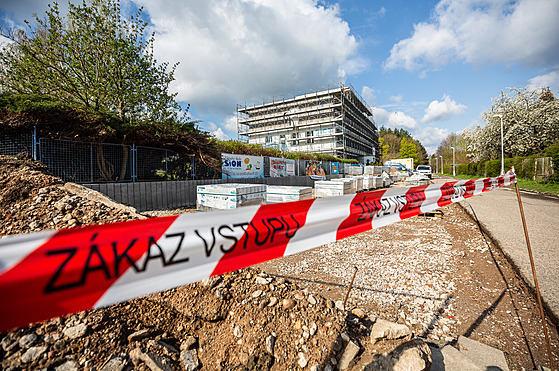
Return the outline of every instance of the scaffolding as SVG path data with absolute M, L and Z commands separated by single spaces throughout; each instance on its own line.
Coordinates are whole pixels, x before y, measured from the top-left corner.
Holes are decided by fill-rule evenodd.
M 378 138 L 378 129 L 373 119 L 372 110 L 351 85 L 342 84 L 318 88 L 296 94 L 275 97 L 265 100 L 260 104 L 246 105 L 237 105 L 237 125 L 239 140 L 287 151 L 321 153 L 328 154 L 342 158 L 359 158 L 365 156 L 379 157 Z

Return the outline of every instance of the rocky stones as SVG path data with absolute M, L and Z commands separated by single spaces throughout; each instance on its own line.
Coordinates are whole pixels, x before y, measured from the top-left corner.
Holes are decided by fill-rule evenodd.
M 19 341 L 19 346 L 24 349 L 26 349 L 32 346 L 37 340 L 37 335 L 33 333 L 29 334 L 28 334 L 21 337 Z
M 240 326 L 236 326 L 234 329 L 233 333 L 235 337 L 240 338 L 243 336 L 243 331 L 241 327 Z
M 266 285 L 272 282 L 272 278 L 271 277 L 267 277 L 257 276 L 255 280 L 257 284 L 264 285 Z
M 309 328 L 309 332 L 310 336 L 314 336 L 316 333 L 318 329 L 318 327 L 316 323 L 314 322 L 312 322 Z
M 126 360 L 122 357 L 110 357 L 101 367 L 98 371 L 121 371 L 125 368 L 126 364 Z
M 78 371 L 79 367 L 78 369 L 77 363 L 71 360 L 68 360 L 62 364 L 56 367 L 55 366 L 55 371 Z M 108 370 L 103 370 L 106 371 Z
M 403 325 L 380 319 L 378 319 L 373 325 L 370 336 L 371 342 L 373 345 L 378 341 L 384 339 L 397 339 L 405 337 L 411 337 L 411 330 L 407 326 Z
M 262 294 L 262 290 L 257 290 L 253 292 L 252 295 L 253 298 L 257 298 L 261 296 Z
M 284 299 L 283 299 L 282 303 L 283 309 L 288 310 L 293 308 L 296 304 L 295 300 L 288 298 Z
M 343 301 L 339 300 L 335 302 L 335 305 L 336 309 L 341 310 L 339 311 L 344 311 L 345 309 Z
M 195 370 L 199 367 L 200 363 L 198 357 L 197 351 L 196 349 L 192 349 L 190 350 L 183 350 L 181 353 L 180 357 L 182 366 L 185 371 L 191 371 Z
M 482 369 L 499 369 L 505 371 L 509 370 L 506 360 L 502 351 L 463 336 L 459 336 L 458 339 L 457 347 L 461 353 L 475 363 Z
M 364 318 L 365 317 L 365 313 L 362 309 L 358 308 L 354 308 L 352 311 L 352 314 L 360 318 Z
M 36 360 L 46 352 L 47 348 L 46 346 L 36 346 L 34 347 L 30 347 L 21 357 L 21 362 L 24 363 L 30 363 L 35 361 Z
M 70 339 L 75 339 L 84 336 L 88 328 L 86 324 L 80 323 L 79 325 L 73 326 L 67 328 L 63 330 L 64 335 Z
M 368 367 L 373 370 L 384 370 L 403 371 L 408 370 L 427 371 L 431 369 L 431 351 L 428 345 L 421 339 L 417 339 L 403 343 L 387 355 L 376 357 L 373 363 L 371 363 Z
M 143 330 L 139 330 L 133 333 L 128 336 L 128 340 L 129 342 L 138 341 L 142 340 L 142 339 L 150 337 L 151 333 L 151 330 L 147 329 L 141 329 Z
M 162 357 L 152 353 L 144 353 L 140 348 L 135 348 L 129 353 L 130 357 L 135 364 L 142 362 L 153 371 L 172 371 L 172 368 L 168 364 L 168 360 L 164 357 Z
M 272 335 L 271 335 L 267 337 L 265 341 L 265 347 L 267 352 L 272 355 L 274 354 L 274 347 L 276 338 Z
M 181 344 L 180 349 L 183 350 L 189 350 L 196 346 L 197 342 L 198 342 L 196 338 L 193 336 L 187 336 L 183 342 Z
M 301 352 L 299 352 L 298 355 L 298 363 L 299 367 L 304 368 L 307 366 L 309 358 L 305 353 Z
M 316 305 L 317 303 L 317 301 L 313 295 L 312 294 L 308 296 L 307 301 L 312 305 Z
M 349 366 L 349 365 L 360 351 L 360 346 L 355 343 L 351 341 L 349 341 L 341 357 L 339 366 L 340 370 L 346 370 Z

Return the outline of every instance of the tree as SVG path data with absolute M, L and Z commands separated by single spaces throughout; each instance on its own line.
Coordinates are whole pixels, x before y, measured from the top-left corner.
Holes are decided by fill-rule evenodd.
M 438 147 L 436 152 L 436 156 L 440 156 L 442 155 L 445 160 L 445 163 L 450 164 L 452 163 L 452 159 L 453 153 L 452 147 L 456 148 L 455 149 L 454 154 L 456 164 L 467 163 L 471 162 L 468 156 L 468 148 L 466 135 L 463 131 L 463 133 L 452 133 L 447 136 L 441 143 Z
M 502 115 L 504 137 L 503 138 L 505 156 L 511 157 L 518 156 L 524 156 L 541 153 L 550 145 L 559 140 L 559 102 L 548 89 L 539 89 L 533 90 L 510 88 L 507 93 L 501 92 L 500 96 L 493 99 L 491 108 L 483 114 L 483 118 L 487 123 L 486 125 L 464 133 L 472 158 L 476 161 L 499 158 L 501 153 L 501 119 L 494 115 Z
M 389 144 L 385 144 L 385 140 L 384 137 L 380 137 L 379 140 L 379 144 L 381 151 L 381 162 L 383 163 L 384 161 L 387 157 L 390 149 L 390 145 Z
M 416 147 L 413 143 L 409 142 L 406 137 L 401 138 L 400 149 L 399 154 L 401 159 L 402 158 L 413 158 L 415 163 L 418 159 Z
M 91 6 L 84 0 L 82 6 L 69 3 L 68 13 L 64 18 L 60 13 L 57 2 L 50 4 L 43 20 L 34 15 L 35 24 L 25 21 L 27 29 L 2 30 L 2 35 L 11 40 L 0 49 L 0 85 L 2 92 L 48 96 L 85 111 L 100 114 L 116 115 L 121 123 L 131 126 L 147 122 L 189 124 L 176 100 L 176 95 L 168 92 L 169 85 L 174 79 L 175 64 L 169 69 L 167 63 L 157 64 L 153 52 L 154 35 L 146 39 L 145 34 L 147 23 L 141 20 L 141 10 L 127 19 L 122 19 L 119 0 L 91 0 Z

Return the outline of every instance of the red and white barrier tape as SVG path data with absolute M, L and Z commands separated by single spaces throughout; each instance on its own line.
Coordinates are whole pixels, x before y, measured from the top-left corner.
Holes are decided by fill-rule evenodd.
M 57 316 L 88 309 L 100 307 L 171 288 L 307 250 L 356 234 L 396 222 L 490 190 L 516 183 L 516 177 L 508 176 L 402 188 L 394 188 L 337 197 L 240 208 L 233 211 L 208 212 L 92 226 L 10 237 L 0 240 L 0 332 Z

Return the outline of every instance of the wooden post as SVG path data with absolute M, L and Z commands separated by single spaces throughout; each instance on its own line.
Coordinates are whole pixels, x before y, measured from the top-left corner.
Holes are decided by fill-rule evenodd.
M 537 296 L 539 308 L 540 315 L 542 320 L 542 324 L 547 345 L 547 349 L 550 362 L 550 367 L 552 371 L 554 370 L 553 355 L 552 355 L 550 342 L 547 330 L 545 315 L 541 298 L 534 262 L 526 223 L 522 204 L 518 186 L 518 184 L 516 181 L 515 186 L 516 192 L 520 211 L 525 237 L 532 270 Z

